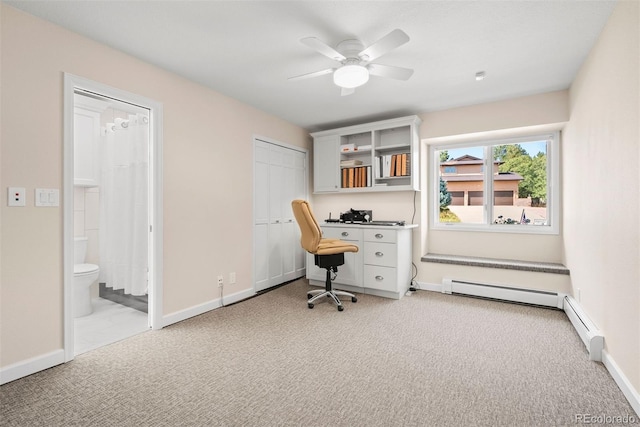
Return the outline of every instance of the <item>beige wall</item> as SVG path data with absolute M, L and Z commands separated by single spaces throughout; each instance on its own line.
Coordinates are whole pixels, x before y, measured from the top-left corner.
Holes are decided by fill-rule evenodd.
M 2 73 L 0 179 L 2 191 L 8 186 L 27 186 L 28 208 L 8 208 L 1 202 L 0 305 L 0 367 L 62 348 L 62 209 L 34 209 L 31 195 L 35 187 L 62 188 L 62 72 L 68 72 L 157 100 L 164 104 L 165 315 L 209 301 L 217 296 L 207 279 L 236 270 L 239 284 L 225 289 L 231 293 L 251 288 L 251 135 L 255 133 L 307 148 L 309 139 L 305 131 L 198 85 L 1 4 Z M 437 283 L 452 270 L 448 265 L 420 263 L 422 253 L 433 252 L 564 262 L 571 270 L 570 285 L 559 276 L 466 267 L 454 270 L 463 278 L 569 291 L 580 288 L 584 309 L 605 332 L 607 349 L 636 389 L 640 391 L 640 309 L 638 253 L 639 168 L 638 105 L 638 2 L 620 2 L 597 44 L 569 92 L 561 91 L 480 105 L 422 114 L 421 139 L 428 139 L 568 122 L 562 143 L 562 227 L 560 236 L 542 236 L 428 231 L 425 188 L 415 196 L 413 192 L 314 195 L 314 210 L 320 219 L 350 209 L 373 209 L 375 219 L 401 219 L 422 224 L 414 233 L 414 258 L 420 282 Z M 624 198 L 631 201 L 620 210 L 610 201 Z M 597 204 L 582 196 L 586 187 L 593 192 Z M 622 181 L 636 183 L 635 187 L 622 189 L 616 184 Z M 426 161 L 427 144 L 421 144 L 422 164 Z
M 481 138 L 491 132 L 493 136 L 508 130 L 520 132 L 565 122 L 569 119 L 568 110 L 568 91 L 559 91 L 486 104 L 465 107 L 444 111 L 423 114 L 422 135 L 425 140 L 422 155 L 426 165 L 428 146 L 433 138 L 459 138 L 470 137 Z M 543 235 L 467 232 L 428 230 L 422 227 L 422 253 L 438 253 L 501 258 L 546 262 L 562 262 L 561 235 Z M 441 274 L 430 264 L 423 265 L 419 276 L 427 283 L 441 283 Z M 545 283 L 537 285 L 535 279 L 527 280 L 527 274 L 521 274 L 522 281 L 512 285 L 530 286 L 560 291 L 562 289 L 552 289 Z M 477 269 L 478 281 L 486 281 L 496 274 L 486 269 Z M 427 206 L 429 189 L 421 193 L 425 207 Z M 455 273 L 455 267 L 448 267 L 447 276 Z M 426 211 L 423 217 L 426 225 L 430 211 Z
M 293 145 L 310 148 L 310 138 L 303 129 L 100 44 L 2 4 L 1 9 L 2 98 L 1 103 L 1 182 L 3 199 L 9 185 L 27 188 L 27 208 L 7 208 L 4 198 L 0 210 L 2 224 L 1 249 L 0 366 L 5 366 L 60 349 L 63 343 L 62 208 L 34 208 L 33 199 L 34 187 L 62 189 L 63 115 L 63 73 L 67 72 L 156 100 L 164 106 L 164 316 L 218 299 L 218 288 L 213 285 L 214 277 L 237 272 L 237 284 L 224 287 L 227 295 L 252 288 L 252 135 L 258 134 Z
M 474 268 L 461 269 L 457 266 L 420 262 L 421 256 L 426 252 L 550 262 L 562 262 L 562 239 L 560 235 L 537 235 L 428 230 L 427 210 L 420 207 L 427 206 L 429 190 L 426 183 L 429 176 L 426 170 L 429 138 L 445 138 L 463 135 L 479 137 L 484 133 L 514 129 L 524 130 L 568 121 L 568 91 L 560 91 L 497 102 L 442 111 L 421 114 L 420 138 L 424 141 L 420 144 L 422 192 L 415 194 L 415 216 L 414 213 L 414 192 L 402 192 L 324 195 L 313 195 L 314 210 L 320 219 L 327 218 L 330 211 L 333 218 L 350 208 L 359 209 L 372 209 L 374 219 L 398 219 L 421 224 L 413 233 L 413 260 L 418 269 L 417 281 L 439 285 L 443 277 L 458 277 L 480 281 L 564 292 L 569 291 L 569 283 L 566 276 L 549 275 L 548 280 L 540 281 L 540 274 L 520 272 L 514 275 L 501 270 Z
M 564 248 L 567 266 L 571 269 L 571 279 L 574 295 L 580 288 L 581 304 L 589 316 L 604 332 L 606 349 L 624 372 L 636 390 L 640 390 L 640 290 L 639 243 L 640 147 L 639 24 L 639 2 L 622 0 L 617 6 L 570 89 L 571 119 L 564 132 L 563 157 L 563 176 Z

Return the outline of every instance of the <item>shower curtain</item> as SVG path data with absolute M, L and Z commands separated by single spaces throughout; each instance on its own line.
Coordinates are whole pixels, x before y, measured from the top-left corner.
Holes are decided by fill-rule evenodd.
M 148 117 L 141 114 L 134 114 L 127 119 L 116 119 L 114 123 L 109 123 L 102 137 L 100 154 L 101 162 L 99 243 L 100 251 L 100 282 L 115 290 L 124 289 L 125 294 L 142 295 L 147 294 L 148 248 L 148 194 L 149 134 Z

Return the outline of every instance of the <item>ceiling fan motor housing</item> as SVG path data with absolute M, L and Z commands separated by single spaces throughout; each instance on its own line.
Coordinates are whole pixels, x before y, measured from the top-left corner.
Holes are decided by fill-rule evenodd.
M 367 58 L 360 58 L 358 54 L 365 48 L 362 42 L 358 40 L 354 39 L 348 39 L 350 40 L 345 40 L 339 43 L 335 49 L 348 59 L 342 63 L 347 64 L 359 63 L 361 59 L 366 61 Z M 354 62 L 354 60 L 358 62 Z

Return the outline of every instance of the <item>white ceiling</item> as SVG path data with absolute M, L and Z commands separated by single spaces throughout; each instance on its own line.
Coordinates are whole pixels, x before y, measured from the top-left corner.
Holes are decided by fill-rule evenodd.
M 10 5 L 53 22 L 206 86 L 312 131 L 362 122 L 499 100 L 568 88 L 598 36 L 615 5 L 615 1 L 558 0 L 546 1 L 156 1 L 4 1 Z M 286 78 L 331 67 L 338 64 L 299 42 L 301 38 L 314 36 L 335 47 L 343 39 L 358 38 L 367 46 L 398 27 L 410 35 L 411 41 L 373 62 L 415 69 L 409 81 L 398 81 L 374 76 L 353 95 L 342 97 L 330 75 L 292 82 Z M 476 83 L 474 76 L 477 71 L 486 71 L 486 80 Z

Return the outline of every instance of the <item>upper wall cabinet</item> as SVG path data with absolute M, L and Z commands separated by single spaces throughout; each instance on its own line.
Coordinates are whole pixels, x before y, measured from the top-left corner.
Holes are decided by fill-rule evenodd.
M 314 140 L 314 193 L 366 192 L 371 191 L 419 191 L 418 129 L 421 121 L 417 115 L 312 133 Z

